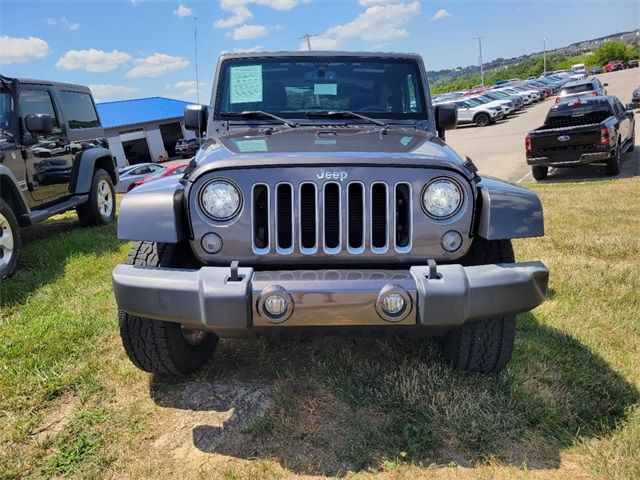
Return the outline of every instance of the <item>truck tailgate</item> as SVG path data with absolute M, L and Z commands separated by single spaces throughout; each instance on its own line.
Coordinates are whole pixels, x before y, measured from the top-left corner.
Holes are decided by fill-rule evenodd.
M 543 154 L 560 150 L 571 150 L 575 149 L 579 150 L 593 148 L 600 143 L 600 124 L 594 124 L 577 127 L 570 127 L 551 129 L 538 130 L 531 132 L 531 147 L 534 154 Z

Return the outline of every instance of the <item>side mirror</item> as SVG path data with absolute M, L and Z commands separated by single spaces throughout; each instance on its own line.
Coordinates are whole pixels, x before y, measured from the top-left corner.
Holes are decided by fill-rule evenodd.
M 633 103 L 630 103 L 626 104 L 626 110 L 628 111 L 632 111 L 636 109 L 636 105 Z
M 51 133 L 53 129 L 53 124 L 52 117 L 48 114 L 30 114 L 25 117 L 25 128 L 32 134 L 45 133 Z
M 451 129 L 456 129 L 458 120 L 457 109 L 455 105 L 442 104 L 435 107 L 435 115 L 436 129 L 438 133 L 438 136 L 444 140 L 445 136 L 445 131 Z
M 603 83 L 603 87 L 606 87 L 610 85 L 607 83 Z
M 187 130 L 195 131 L 198 138 L 202 137 L 207 128 L 207 107 L 200 105 L 187 105 L 184 109 L 184 125 Z

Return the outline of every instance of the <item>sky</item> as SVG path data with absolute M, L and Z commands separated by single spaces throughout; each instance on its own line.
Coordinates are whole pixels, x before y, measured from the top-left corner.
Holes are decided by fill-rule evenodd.
M 640 25 L 640 3 L 636 0 L 540 0 L 532 1 L 510 0 L 186 0 L 179 1 L 135 0 L 94 1 L 90 0 L 0 0 L 0 71 L 3 75 L 64 81 L 89 85 L 98 101 L 157 96 L 196 101 L 196 75 L 194 22 L 198 33 L 198 65 L 201 102 L 208 102 L 217 59 L 221 52 L 298 50 L 306 48 L 306 43 L 298 37 L 305 33 L 316 34 L 311 40 L 313 49 L 324 49 L 415 52 L 423 55 L 428 71 L 478 64 L 478 42 L 473 38 L 481 35 L 484 61 L 500 57 L 507 58 L 541 51 L 544 37 L 548 49 L 558 48 L 574 42 L 634 29 Z

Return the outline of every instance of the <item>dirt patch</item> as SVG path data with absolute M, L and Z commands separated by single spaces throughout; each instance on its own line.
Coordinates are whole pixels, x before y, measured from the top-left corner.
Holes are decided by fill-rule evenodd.
M 32 437 L 35 442 L 42 443 L 48 438 L 52 438 L 66 426 L 70 423 L 75 413 L 80 409 L 81 403 L 79 399 L 71 394 L 65 394 L 54 402 L 43 414 L 43 418 L 38 428 L 32 432 Z

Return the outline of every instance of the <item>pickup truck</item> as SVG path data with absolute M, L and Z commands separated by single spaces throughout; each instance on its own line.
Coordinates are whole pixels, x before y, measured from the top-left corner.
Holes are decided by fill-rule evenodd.
M 628 104 L 625 108 L 616 96 L 600 96 L 598 97 L 585 97 L 555 105 L 550 110 L 542 126 L 530 132 L 525 138 L 526 161 L 532 168 L 533 177 L 538 181 L 547 178 L 549 167 L 575 167 L 583 165 L 604 165 L 607 176 L 619 174 L 621 154 L 634 150 L 635 138 L 635 121 L 633 112 L 634 104 Z
M 516 329 L 516 314 L 530 310 L 544 301 L 549 272 L 541 262 L 515 262 L 511 238 L 543 236 L 543 213 L 539 197 L 524 188 L 478 174 L 471 160 L 459 156 L 443 142 L 446 129 L 456 128 L 456 107 L 432 104 L 424 63 L 419 55 L 395 53 L 308 51 L 222 54 L 218 63 L 210 106 L 190 105 L 185 110 L 184 125 L 205 140 L 182 177 L 168 177 L 139 186 L 124 196 L 118 216 L 118 237 L 135 241 L 127 262 L 116 266 L 113 273 L 114 294 L 119 310 L 120 333 L 125 351 L 135 365 L 150 373 L 180 375 L 192 373 L 207 362 L 220 338 L 344 334 L 441 336 L 444 356 L 457 369 L 487 373 L 503 370 L 512 353 Z

